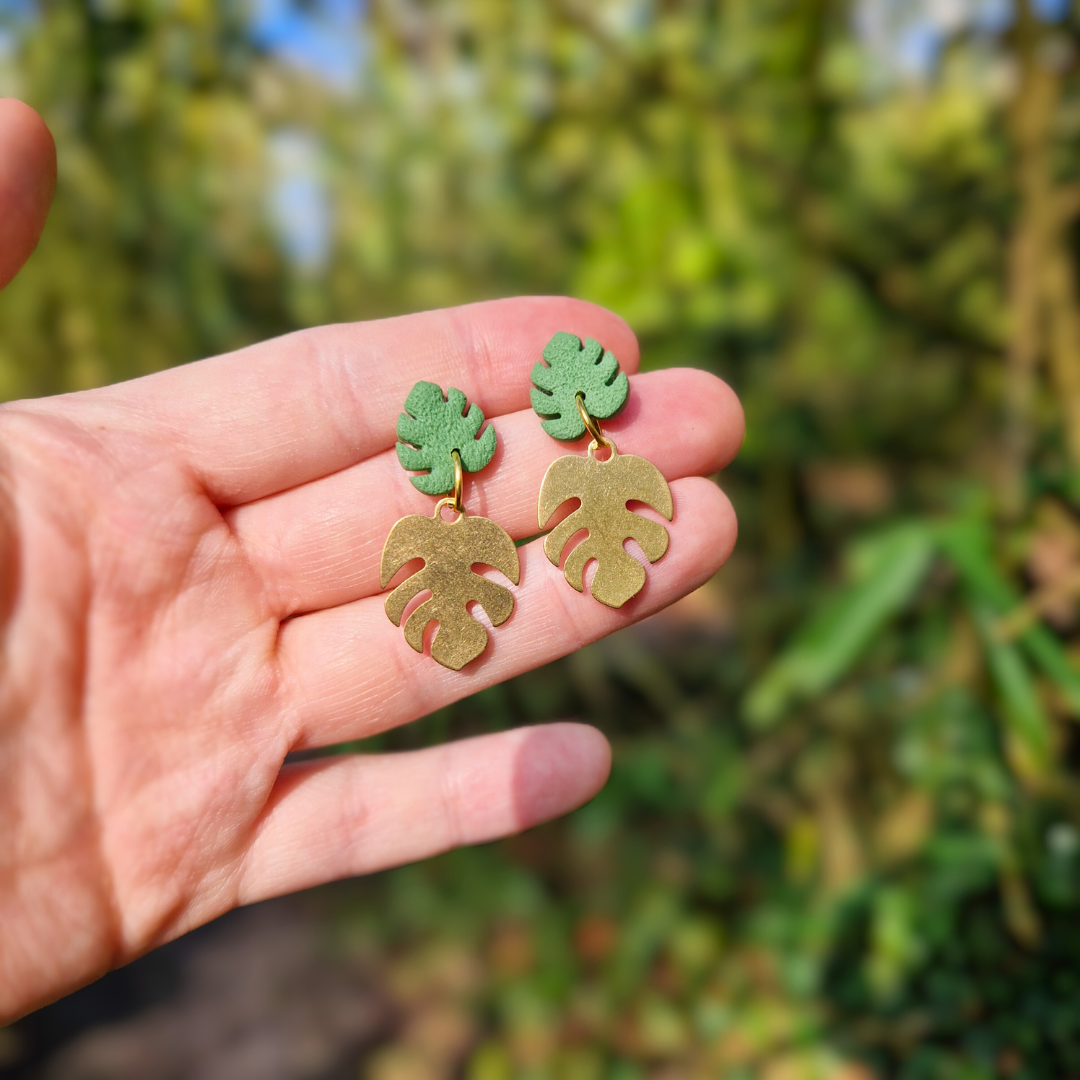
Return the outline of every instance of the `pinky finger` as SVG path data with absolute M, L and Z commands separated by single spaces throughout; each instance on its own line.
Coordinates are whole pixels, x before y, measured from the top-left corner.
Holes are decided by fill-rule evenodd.
M 511 835 L 573 810 L 594 796 L 606 781 L 610 767 L 610 747 L 601 732 L 582 724 L 557 723 L 474 738 L 419 751 L 345 757 L 287 767 L 281 775 L 244 861 L 237 903 L 245 904 L 348 876 L 364 874 L 429 857 L 459 846 L 480 843 Z

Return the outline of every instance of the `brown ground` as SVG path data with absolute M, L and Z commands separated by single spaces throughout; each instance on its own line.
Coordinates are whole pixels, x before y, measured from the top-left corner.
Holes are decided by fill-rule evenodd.
M 315 893 L 271 902 L 236 912 L 0 1032 L 0 1080 L 333 1080 L 357 1077 L 364 1051 L 388 1036 L 393 1028 L 391 1011 L 361 959 L 334 944 L 326 932 L 326 894 Z

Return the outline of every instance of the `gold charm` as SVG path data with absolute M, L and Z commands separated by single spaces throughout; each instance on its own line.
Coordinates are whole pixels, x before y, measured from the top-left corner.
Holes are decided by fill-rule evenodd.
M 515 603 L 509 590 L 473 572 L 474 564 L 490 565 L 504 574 L 515 585 L 519 583 L 520 569 L 518 555 L 512 539 L 499 525 L 484 517 L 468 517 L 462 509 L 457 519 L 449 522 L 441 518 L 443 507 L 453 507 L 452 499 L 443 499 L 438 504 L 433 518 L 415 514 L 398 520 L 386 541 L 381 560 L 380 581 L 381 588 L 409 561 L 421 557 L 425 566 L 398 586 L 386 599 L 385 610 L 392 622 L 399 626 L 405 607 L 421 591 L 430 590 L 432 595 L 411 613 L 404 626 L 405 639 L 416 652 L 422 652 L 424 633 L 431 620 L 439 623 L 430 653 L 437 662 L 456 671 L 483 653 L 488 641 L 487 630 L 468 613 L 468 603 L 480 603 L 494 626 L 500 626 L 511 614 Z
M 618 609 L 639 592 L 646 581 L 645 569 L 624 549 L 624 541 L 634 538 L 651 563 L 663 557 L 670 540 L 666 528 L 627 509 L 627 502 L 638 501 L 647 504 L 671 521 L 674 513 L 670 488 L 660 471 L 648 460 L 634 455 L 619 455 L 615 444 L 603 435 L 597 422 L 585 408 L 581 393 L 576 398 L 581 417 L 593 439 L 584 458 L 572 454 L 558 459 L 549 466 L 542 483 L 538 503 L 538 523 L 542 530 L 555 512 L 567 500 L 578 498 L 581 505 L 547 535 L 543 547 L 550 562 L 558 567 L 564 547 L 577 532 L 586 529 L 589 535 L 571 550 L 564 567 L 565 580 L 579 592 L 584 590 L 584 569 L 590 560 L 597 559 L 597 570 L 590 590 L 593 597 L 608 606 Z M 598 459 L 595 452 L 603 446 L 609 451 L 607 459 Z

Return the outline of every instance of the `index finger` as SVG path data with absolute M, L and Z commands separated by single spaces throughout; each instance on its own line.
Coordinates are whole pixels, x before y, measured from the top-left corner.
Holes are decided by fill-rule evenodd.
M 219 506 L 245 503 L 340 470 L 394 445 L 397 419 L 409 390 L 419 379 L 458 388 L 490 418 L 529 407 L 530 372 L 550 337 L 560 329 L 599 340 L 630 374 L 638 369 L 638 346 L 633 333 L 621 318 L 593 304 L 558 296 L 499 300 L 364 323 L 332 325 L 295 333 L 242 350 L 80 396 L 96 422 L 118 423 L 163 441 L 188 464 L 207 493 Z

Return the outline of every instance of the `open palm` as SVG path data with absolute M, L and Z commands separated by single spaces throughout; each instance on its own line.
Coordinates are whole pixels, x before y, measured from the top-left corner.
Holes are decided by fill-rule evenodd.
M 100 391 L 4 405 L 0 419 L 0 1020 L 15 1016 L 237 905 L 508 834 L 575 807 L 596 792 L 608 773 L 608 747 L 600 733 L 579 724 L 552 724 L 404 754 L 344 756 L 285 765 L 289 752 L 375 734 L 570 651 L 670 603 L 714 574 L 735 542 L 734 513 L 708 475 L 734 455 L 743 424 L 735 397 L 718 379 L 690 369 L 632 376 L 629 407 L 608 429 L 623 451 L 647 455 L 670 481 L 675 508 L 670 548 L 635 601 L 616 612 L 569 588 L 536 541 L 523 547 L 515 609 L 480 660 L 455 673 L 414 652 L 384 613 L 378 578 L 381 545 L 399 516 L 432 511 L 433 501 L 412 489 L 393 452 L 397 414 L 411 386 L 420 379 L 461 388 L 497 426 L 500 447 L 491 466 L 468 482 L 467 506 L 501 524 L 516 540 L 536 533 L 536 495 L 547 464 L 567 450 L 546 435 L 529 407 L 529 370 L 557 329 L 600 339 L 632 374 L 637 368 L 637 343 L 619 318 L 579 301 L 540 298 L 502 301 L 372 323 L 323 327 Z M 0 280 L 10 275 L 37 238 L 50 165 L 46 133 L 12 103 L 0 103 L 0 209 L 8 205 L 8 236 L 0 225 Z

